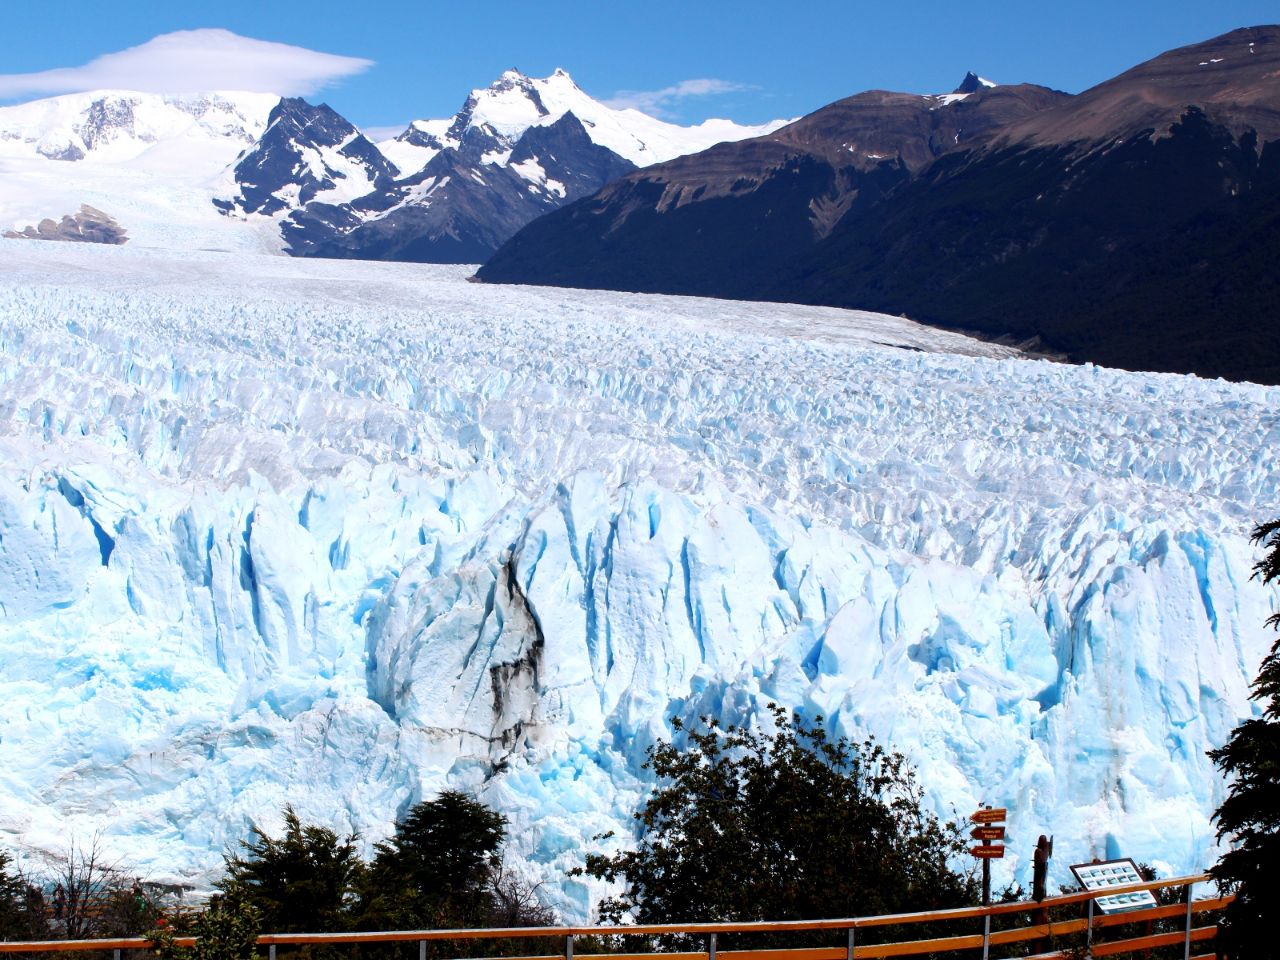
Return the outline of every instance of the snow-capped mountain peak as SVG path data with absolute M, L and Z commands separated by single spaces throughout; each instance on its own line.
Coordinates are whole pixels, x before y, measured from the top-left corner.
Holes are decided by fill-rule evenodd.
M 472 91 L 463 107 L 454 118 L 448 133 L 450 139 L 461 142 L 469 129 L 485 130 L 489 135 L 512 145 L 528 128 L 537 124 L 552 112 L 544 105 L 539 87 L 551 82 L 557 75 L 538 82 L 513 69 L 506 71 L 489 87 Z
M 537 79 L 511 68 L 486 87 L 473 89 L 452 118 L 413 121 L 397 139 L 374 146 L 353 124 L 326 106 L 257 93 L 212 93 L 177 96 L 108 90 L 57 97 L 0 109 L 0 231 L 24 237 L 45 236 L 41 224 L 58 224 L 87 205 L 117 224 L 130 243 L 170 248 L 199 236 L 198 246 L 279 250 L 285 240 L 291 252 L 323 250 L 325 255 L 483 260 L 523 224 L 557 206 L 590 194 L 630 169 L 769 130 L 714 120 L 692 128 L 666 123 L 632 109 L 617 110 L 589 97 L 563 68 Z M 375 239 L 359 229 L 388 218 Z M 277 222 L 296 214 L 305 219 L 286 230 Z M 404 221 L 406 208 L 422 206 L 413 223 Z M 441 238 L 453 245 L 447 254 L 438 249 Z
M 236 206 L 245 213 L 273 214 L 303 206 L 319 196 L 329 203 L 348 202 L 389 184 L 399 172 L 359 130 L 326 104 L 312 105 L 299 98 L 281 99 L 270 115 L 268 126 L 252 151 L 244 155 L 234 170 L 239 192 L 235 199 L 218 202 L 220 208 L 229 211 Z
M 38 155 L 50 159 L 73 161 L 88 159 L 109 162 L 135 159 L 155 144 L 175 139 L 236 144 L 236 151 L 257 139 L 265 129 L 268 114 L 278 99 L 275 95 L 241 92 L 216 92 L 182 96 L 115 90 L 102 90 L 54 97 L 0 109 L 0 153 L 10 156 Z
M 447 120 L 416 120 L 393 141 L 379 145 L 404 171 L 420 169 L 441 149 L 460 148 L 496 157 L 509 150 L 530 127 L 554 124 L 569 112 L 578 118 L 592 140 L 641 167 L 699 151 L 721 141 L 744 139 L 769 133 L 788 121 L 779 120 L 757 126 L 740 125 L 727 120 L 710 119 L 692 127 L 665 122 L 633 108 L 615 109 L 595 99 L 581 89 L 566 70 L 558 68 L 545 78 L 532 78 L 512 68 L 487 87 L 473 90 L 458 113 Z
M 960 84 L 953 92 L 953 94 L 967 94 L 977 92 L 982 89 L 998 87 L 998 84 L 969 70 Z
M 0 107 L 0 233 L 46 238 L 51 233 L 40 226 L 78 219 L 86 206 L 116 224 L 129 243 L 166 248 L 183 247 L 280 249 L 275 231 L 234 225 L 219 215 L 209 202 L 224 186 L 229 166 L 262 135 L 279 96 L 254 92 L 220 91 L 176 95 L 103 88 Z

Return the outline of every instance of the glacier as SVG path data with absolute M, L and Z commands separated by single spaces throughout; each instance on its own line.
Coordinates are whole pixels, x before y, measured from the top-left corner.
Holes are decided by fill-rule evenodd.
M 111 852 L 155 878 L 205 887 L 251 823 L 278 830 L 282 806 L 373 843 L 411 803 L 447 786 L 470 790 L 512 819 L 508 857 L 566 919 L 587 919 L 603 887 L 565 874 L 589 851 L 631 842 L 633 814 L 649 789 L 645 749 L 671 733 L 671 716 L 753 724 L 768 701 L 826 717 L 838 733 L 875 736 L 911 758 L 933 810 L 962 818 L 980 801 L 1009 807 L 1009 856 L 996 866 L 997 883 L 1027 878 L 1036 835 L 1056 834 L 1055 878 L 1092 856 L 1131 855 L 1169 873 L 1197 870 L 1217 856 L 1211 817 L 1225 786 L 1203 754 L 1253 711 L 1247 688 L 1272 637 L 1262 623 L 1279 598 L 1251 577 L 1250 527 L 1275 513 L 1278 388 L 1063 365 L 884 315 L 800 306 L 469 284 L 465 268 L 0 241 L 0 846 L 34 856 L 96 833 Z

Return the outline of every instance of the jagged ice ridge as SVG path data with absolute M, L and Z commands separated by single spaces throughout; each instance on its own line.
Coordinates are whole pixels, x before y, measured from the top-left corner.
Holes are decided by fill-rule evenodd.
M 251 821 L 275 830 L 281 805 L 373 842 L 409 804 L 447 785 L 471 790 L 512 818 L 510 856 L 566 918 L 586 917 L 602 888 L 564 876 L 607 829 L 630 843 L 631 817 L 650 785 L 641 762 L 676 714 L 751 723 L 767 700 L 827 716 L 839 733 L 876 735 L 912 758 L 935 810 L 963 815 L 980 800 L 1010 807 L 1010 853 L 997 878 L 1025 877 L 1036 834 L 1056 833 L 1058 880 L 1071 862 L 1121 851 L 1173 872 L 1203 867 L 1215 854 L 1211 816 L 1224 787 L 1203 753 L 1251 711 L 1247 687 L 1270 640 L 1262 621 L 1277 598 L 1250 578 L 1249 527 L 1274 511 L 1277 389 L 1053 364 L 890 317 L 821 308 L 468 284 L 463 269 L 0 242 L 0 843 L 48 850 L 101 829 L 108 848 L 152 874 L 204 885 Z

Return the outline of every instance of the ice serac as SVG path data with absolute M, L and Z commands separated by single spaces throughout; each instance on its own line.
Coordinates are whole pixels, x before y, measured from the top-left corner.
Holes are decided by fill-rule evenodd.
M 631 842 L 634 812 L 652 785 L 644 750 L 672 733 L 672 717 L 757 724 L 770 700 L 826 719 L 838 733 L 873 734 L 911 758 L 934 810 L 963 817 L 979 800 L 1010 807 L 1010 854 L 997 879 L 1025 878 L 1035 836 L 1057 835 L 1056 879 L 1068 863 L 1117 852 L 1183 873 L 1213 860 L 1212 813 L 1225 788 L 1203 755 L 1253 710 L 1247 687 L 1271 638 L 1262 622 L 1279 598 L 1248 577 L 1254 554 L 1246 535 L 1276 484 L 1277 389 L 1053 364 L 893 317 L 819 308 L 468 284 L 460 269 L 0 242 L 0 831 L 7 844 L 49 849 L 100 828 L 111 850 L 153 874 L 205 884 L 252 821 L 276 830 L 281 806 L 376 842 L 408 804 L 446 787 L 472 790 L 512 819 L 510 856 L 567 919 L 587 917 L 600 890 L 566 874 L 589 850 Z

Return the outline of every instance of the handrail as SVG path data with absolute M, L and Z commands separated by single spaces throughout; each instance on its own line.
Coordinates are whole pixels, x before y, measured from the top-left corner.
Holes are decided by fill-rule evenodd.
M 962 920 L 1049 909 L 1120 894 L 1201 883 L 1210 879 L 1208 873 L 1126 885 L 1031 901 L 878 916 L 810 920 L 618 925 L 563 925 L 544 927 L 442 929 L 398 931 L 355 931 L 335 933 L 274 933 L 258 936 L 257 943 L 264 946 L 377 943 L 417 941 L 680 935 L 860 930 L 881 927 Z M 852 953 L 843 948 L 804 948 L 718 951 L 716 955 L 726 960 L 835 960 L 909 955 L 971 948 L 982 943 L 981 934 L 861 946 Z M 1185 903 L 1066 921 L 990 933 L 989 943 L 1004 944 L 1084 931 L 1087 923 L 1096 928 L 1221 909 L 1232 897 L 1214 897 Z M 0 942 L 0 953 L 144 949 L 154 947 L 154 941 L 139 937 L 81 940 Z M 708 957 L 707 951 L 682 953 L 613 955 L 613 960 L 642 956 L 678 960 Z M 1132 941 L 1120 941 L 1097 946 L 1094 952 L 1097 956 Z M 1216 928 L 1207 927 L 1194 930 L 1196 941 L 1211 936 Z M 193 946 L 195 937 L 174 937 L 176 946 Z

